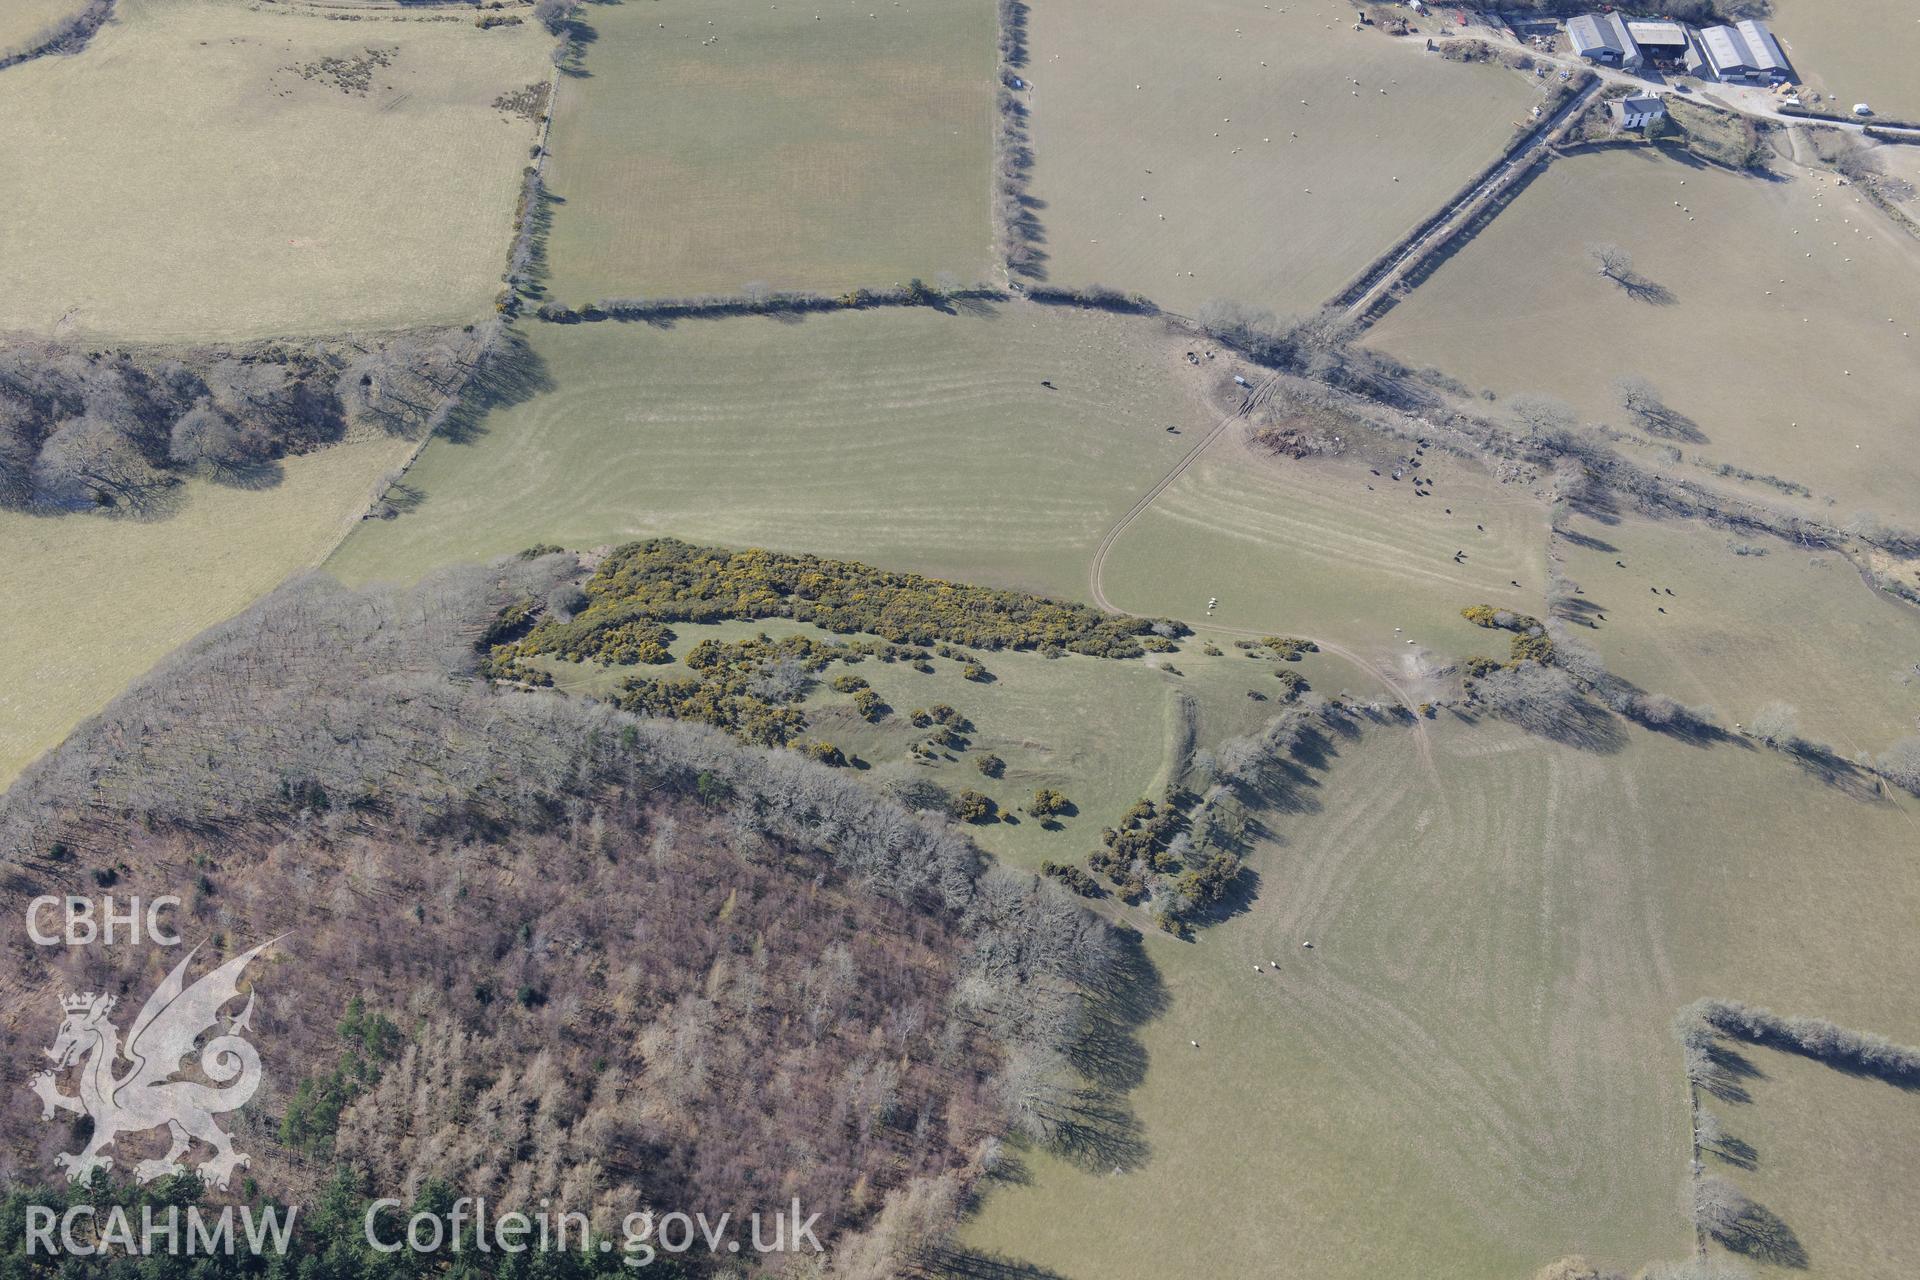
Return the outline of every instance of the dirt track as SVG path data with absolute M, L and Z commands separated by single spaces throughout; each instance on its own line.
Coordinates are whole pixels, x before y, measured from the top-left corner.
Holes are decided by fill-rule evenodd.
M 1271 398 L 1281 378 L 1273 373 L 1250 387 L 1235 410 L 1226 416 L 1141 496 L 1100 539 L 1090 564 L 1089 593 L 1096 606 L 1111 613 L 1140 617 L 1115 605 L 1104 592 L 1103 577 L 1109 553 L 1122 535 L 1195 461 L 1248 414 Z M 1390 674 L 1372 661 L 1337 643 L 1289 630 L 1317 645 L 1322 651 L 1342 659 L 1382 684 L 1411 716 L 1421 760 L 1437 789 L 1440 781 L 1427 731 L 1414 700 Z M 1258 638 L 1271 633 L 1208 624 L 1210 629 L 1224 634 Z

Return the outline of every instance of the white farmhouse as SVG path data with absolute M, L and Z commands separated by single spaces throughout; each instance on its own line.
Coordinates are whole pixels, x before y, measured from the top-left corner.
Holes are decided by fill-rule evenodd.
M 1666 117 L 1663 100 L 1657 95 L 1638 95 L 1613 99 L 1608 104 L 1608 109 L 1617 128 L 1629 130 L 1641 130 Z

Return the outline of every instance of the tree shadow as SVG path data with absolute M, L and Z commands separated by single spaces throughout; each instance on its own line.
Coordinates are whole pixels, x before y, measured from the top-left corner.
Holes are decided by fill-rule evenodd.
M 1271 763 L 1252 778 L 1239 781 L 1234 785 L 1247 808 L 1294 816 L 1316 813 L 1323 807 L 1312 792 L 1320 788 L 1321 783 L 1303 762 L 1296 760 L 1283 760 Z M 1265 826 L 1255 817 L 1252 824 L 1263 831 Z M 1337 753 L 1328 752 L 1319 757 L 1324 760 Z
M 1561 717 L 1543 731 L 1541 735 L 1568 746 L 1598 754 L 1614 754 L 1626 745 L 1626 737 L 1614 715 L 1583 697 Z
M 418 511 L 426 501 L 426 492 L 414 484 L 401 480 L 393 483 L 376 501 L 368 513 L 369 518 L 391 519 Z
M 1603 755 L 1618 753 L 1626 745 L 1627 739 L 1615 715 L 1583 695 L 1556 709 L 1551 716 L 1533 715 L 1524 718 L 1502 715 L 1493 708 L 1483 706 L 1476 711 L 1460 711 L 1459 715 L 1469 723 L 1477 723 L 1480 716 L 1503 720 L 1532 735 L 1576 749 Z
M 1725 1163 L 1745 1171 L 1757 1170 L 1759 1163 L 1757 1150 L 1745 1140 L 1731 1136 L 1723 1136 L 1717 1140 L 1703 1145 L 1707 1151 Z
M 922 1250 L 910 1266 L 909 1276 L 926 1280 L 1067 1280 L 1061 1274 L 1029 1263 L 948 1242 Z
M 247 491 L 265 491 L 279 486 L 285 480 L 285 467 L 279 459 L 267 459 L 223 467 L 211 473 L 212 480 L 221 486 Z
M 977 318 L 995 318 L 999 313 L 999 308 L 991 298 L 981 296 L 970 295 L 949 299 L 947 308 L 942 308 L 953 314 L 959 314 Z M 986 680 L 991 681 L 994 677 L 989 675 Z
M 1693 418 L 1668 406 L 1663 405 L 1646 411 L 1639 416 L 1640 425 L 1651 435 L 1661 439 L 1674 440 L 1697 444 L 1710 443 L 1710 439 Z
M 1732 1104 L 1747 1104 L 1754 1100 L 1746 1082 L 1766 1078 L 1764 1072 L 1746 1056 L 1728 1045 L 1723 1038 L 1716 1038 L 1715 1044 L 1707 1051 L 1707 1068 L 1699 1082 L 1701 1088 L 1720 1101 Z
M 1011 0 L 1002 9 L 1001 53 L 1008 67 L 1018 70 L 1026 67 L 1029 60 L 1028 37 L 1028 20 L 1031 7 L 1023 0 Z
M 545 361 L 520 332 L 509 327 L 502 336 L 499 347 L 482 362 L 437 433 L 455 443 L 472 443 L 486 434 L 484 419 L 492 412 L 517 405 L 552 390 L 555 384 Z
M 1082 1032 L 1067 1053 L 1068 1061 L 1085 1078 L 1108 1091 L 1125 1092 L 1137 1087 L 1146 1078 L 1147 1054 L 1137 1035 L 1140 1028 L 1162 1016 L 1171 1003 L 1169 995 L 1138 931 L 1124 929 L 1117 932 L 1115 960 L 1098 984 L 1089 989 L 1084 1007 Z
M 1560 537 L 1572 544 L 1583 549 L 1612 554 L 1617 554 L 1619 549 L 1614 545 L 1594 536 L 1571 529 L 1562 529 L 1557 531 Z
M 1023 191 L 1015 198 L 1016 210 L 1009 220 L 1009 236 L 1017 242 L 1018 251 L 1009 261 L 1009 273 L 1040 284 L 1050 279 L 1047 264 L 1051 256 L 1044 247 L 1049 241 L 1039 212 L 1048 207 L 1046 202 Z
M 1103 1087 L 1073 1090 L 1058 1102 L 1043 1105 L 1040 1112 L 1054 1134 L 1049 1148 L 1062 1158 L 1088 1172 L 1098 1173 L 1135 1168 L 1145 1163 L 1151 1154 L 1141 1124 L 1124 1102 Z
M 1677 304 L 1678 298 L 1671 289 L 1636 273 L 1627 273 L 1622 277 L 1615 277 L 1615 281 L 1628 296 L 1634 300 L 1656 306 L 1671 306 Z
M 555 206 L 567 204 L 566 198 L 553 193 L 541 183 L 527 212 L 528 226 L 526 230 L 526 260 L 514 276 L 512 282 L 520 294 L 531 301 L 547 297 L 546 283 L 551 275 L 548 251 L 551 233 L 555 220 Z
M 1784 749 L 1783 753 L 1805 772 L 1827 786 L 1839 791 L 1853 799 L 1868 800 L 1878 799 L 1882 795 L 1877 776 L 1838 755 L 1825 745 L 1804 740 L 1796 740 Z
M 90 511 L 115 519 L 122 519 L 142 523 L 166 520 L 179 513 L 187 503 L 188 488 L 174 475 L 166 474 L 149 483 L 129 487 L 119 492 L 116 502 L 74 509 L 62 507 L 43 506 L 37 510 L 55 514 L 74 514 L 81 510 Z
M 1810 1264 L 1810 1257 L 1792 1229 L 1776 1214 L 1756 1202 L 1748 1201 L 1736 1219 L 1729 1223 L 1710 1228 L 1710 1233 L 1724 1247 L 1733 1252 L 1765 1264 L 1805 1270 Z
M 576 11 L 564 25 L 565 43 L 557 52 L 555 64 L 561 74 L 573 79 L 591 78 L 593 73 L 585 67 L 585 56 L 588 48 L 599 40 L 599 34 L 596 28 Z

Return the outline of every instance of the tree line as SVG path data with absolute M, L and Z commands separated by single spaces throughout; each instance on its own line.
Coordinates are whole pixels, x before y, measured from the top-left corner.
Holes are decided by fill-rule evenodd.
M 302 347 L 278 345 L 179 356 L 121 350 L 80 350 L 32 340 L 0 346 L 0 507 L 47 512 L 151 509 L 188 476 L 252 485 L 270 479 L 279 460 L 339 441 L 352 426 L 417 437 L 437 428 L 500 335 L 498 322 L 454 330 L 403 335 L 376 342 L 343 342 Z
M 116 0 L 88 0 L 77 11 L 33 36 L 20 48 L 11 52 L 0 50 L 0 70 L 49 54 L 74 54 L 83 49 L 93 36 L 112 16 Z

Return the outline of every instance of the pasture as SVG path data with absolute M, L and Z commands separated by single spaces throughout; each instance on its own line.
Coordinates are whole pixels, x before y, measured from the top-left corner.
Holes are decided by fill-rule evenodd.
M 552 129 L 548 188 L 555 197 L 548 296 L 571 305 L 608 297 L 740 294 L 749 283 L 836 292 L 950 275 L 967 284 L 986 278 L 990 261 L 989 198 L 996 34 L 992 0 L 877 6 L 866 0 L 781 5 L 735 0 L 666 0 L 648 4 L 589 4 L 581 16 L 594 34 L 585 47 L 582 77 L 564 77 Z
M 1920 119 L 1920 83 L 1916 83 L 1913 68 L 1920 63 L 1920 15 L 1901 0 L 1855 0 L 1841 5 L 1828 0 L 1773 0 L 1770 24 L 1798 74 L 1809 87 L 1834 97 L 1839 110 L 1848 110 L 1854 102 L 1868 102 L 1883 116 L 1907 120 Z
M 1705 1100 L 1727 1134 L 1750 1150 L 1728 1143 L 1705 1158 L 1707 1170 L 1730 1180 L 1789 1229 L 1782 1248 L 1747 1249 L 1743 1262 L 1762 1277 L 1895 1277 L 1911 1274 L 1913 1257 L 1920 1256 L 1920 1221 L 1911 1211 L 1914 1189 L 1920 1186 L 1920 1095 L 1877 1080 L 1852 1075 L 1796 1054 L 1728 1041 L 1758 1074 L 1741 1079 L 1747 1101 Z M 1806 1265 L 1792 1266 L 1796 1248 Z
M 200 631 L 242 610 L 291 574 L 319 562 L 358 520 L 384 474 L 399 465 L 412 445 L 404 440 L 375 439 L 342 444 L 284 461 L 280 484 L 257 490 L 193 483 L 172 515 L 151 522 L 76 515 L 52 519 L 0 512 L 0 542 L 8 552 L 0 573 L 0 644 L 12 657 L 13 673 L 0 697 L 0 787 L 164 656 Z
M 1252 858 L 1260 889 L 1246 910 L 1185 943 L 1150 935 L 1144 944 L 1156 974 L 1134 998 L 1161 1010 L 1103 1059 L 1124 1115 L 1072 1159 L 1022 1151 L 1024 1175 L 995 1188 L 964 1234 L 968 1244 L 1073 1278 L 1183 1274 L 1355 1278 L 1385 1275 L 1520 1276 L 1570 1251 L 1631 1270 L 1651 1259 L 1683 1257 L 1693 1245 L 1684 1207 L 1688 1117 L 1679 1050 L 1667 1031 L 1676 1008 L 1703 993 L 1725 993 L 1911 1037 L 1920 1026 L 1902 993 L 1920 973 L 1920 954 L 1903 944 L 1920 897 L 1906 864 L 1917 806 L 1861 802 L 1803 775 L 1771 753 L 1728 745 L 1706 750 L 1631 730 L 1611 755 L 1554 746 L 1494 723 L 1470 728 L 1447 717 L 1428 727 L 1433 768 L 1404 728 L 1335 739 L 1327 766 L 1267 817 L 1274 834 Z M 1918 1190 L 1905 1158 L 1878 1167 L 1908 1199 Z
M 1285 5 L 1226 0 L 1171 6 L 1148 0 L 1070 0 L 1030 6 L 1029 102 L 1036 161 L 1030 185 L 1045 232 L 1044 276 L 1057 285 L 1101 284 L 1139 292 L 1189 315 L 1209 299 L 1229 298 L 1286 313 L 1314 309 L 1496 157 L 1539 94 L 1517 72 L 1448 62 L 1422 51 L 1423 40 L 1352 31 L 1355 14 L 1347 0 L 1303 0 Z
M 534 128 L 496 101 L 546 77 L 549 41 L 530 24 L 481 31 L 468 20 L 371 19 L 345 22 L 215 0 L 123 0 L 113 20 L 79 56 L 37 59 L 0 76 L 0 116 L 46 122 L 0 136 L 0 171 L 37 174 L 36 182 L 11 184 L 9 216 L 0 221 L 0 259 L 9 263 L 9 286 L 0 302 L 0 326 L 62 336 L 182 341 L 316 334 L 475 320 L 487 311 L 504 270 L 513 206 Z
M 1419 471 L 1433 483 L 1432 497 L 1415 497 L 1411 479 L 1392 480 L 1393 458 L 1366 455 L 1294 460 L 1266 454 L 1237 437 L 1220 440 L 1125 531 L 1108 556 L 1103 580 L 1107 597 L 1117 607 L 1138 613 L 1199 618 L 1210 596 L 1220 597 L 1213 623 L 1243 630 L 1308 634 L 1366 650 L 1410 678 L 1417 655 L 1427 649 L 1455 658 L 1505 647 L 1459 616 L 1461 607 L 1483 602 L 1539 616 L 1544 603 L 1546 514 L 1542 504 L 1520 485 L 1502 485 L 1476 464 L 1429 450 Z
M 43 32 L 84 7 L 85 0 L 11 0 L 8 4 L 0 8 L 0 57 L 21 50 Z
M 1557 542 L 1567 575 L 1582 586 L 1593 629 L 1575 626 L 1572 632 L 1599 651 L 1611 671 L 1647 689 L 1717 709 L 1723 724 L 1751 723 L 1758 708 L 1777 699 L 1796 707 L 1801 732 L 1846 756 L 1880 752 L 1920 721 L 1920 614 L 1867 585 L 1847 559 L 1773 539 L 1745 539 L 1695 523 L 1629 518 L 1610 526 L 1575 520 L 1576 538 Z
M 1794 169 L 1772 181 L 1676 161 L 1647 150 L 1617 150 L 1564 157 L 1372 329 L 1367 342 L 1414 365 L 1438 367 L 1476 388 L 1550 395 L 1568 402 L 1586 419 L 1630 428 L 1611 385 L 1622 374 L 1648 377 L 1677 416 L 1638 456 L 1657 465 L 1664 447 L 1709 466 L 1678 465 L 1680 475 L 1709 480 L 1722 463 L 1809 487 L 1805 508 L 1842 524 L 1863 509 L 1899 525 L 1920 522 L 1920 458 L 1910 446 L 1915 390 L 1920 387 L 1920 247 L 1850 189 Z M 1617 243 L 1655 290 L 1637 297 L 1599 276 L 1588 250 Z M 1789 500 L 1772 488 L 1755 485 L 1748 492 L 1769 502 Z
M 1905 184 L 1904 188 L 1896 187 L 1894 193 L 1898 204 L 1908 216 L 1920 215 L 1920 145 L 1880 143 L 1871 148 L 1870 154 L 1889 178 Z
M 961 580 L 1084 600 L 1089 559 L 1103 534 L 1217 419 L 1190 377 L 1180 345 L 1155 322 L 1027 305 L 956 314 L 916 309 L 680 321 L 668 328 L 616 323 L 532 326 L 530 380 L 548 388 L 487 416 L 472 440 L 435 439 L 409 474 L 419 507 L 395 521 L 366 524 L 337 554 L 332 565 L 345 579 L 413 578 L 444 562 L 490 558 L 541 541 L 582 548 L 662 533 L 697 542 L 814 552 Z

